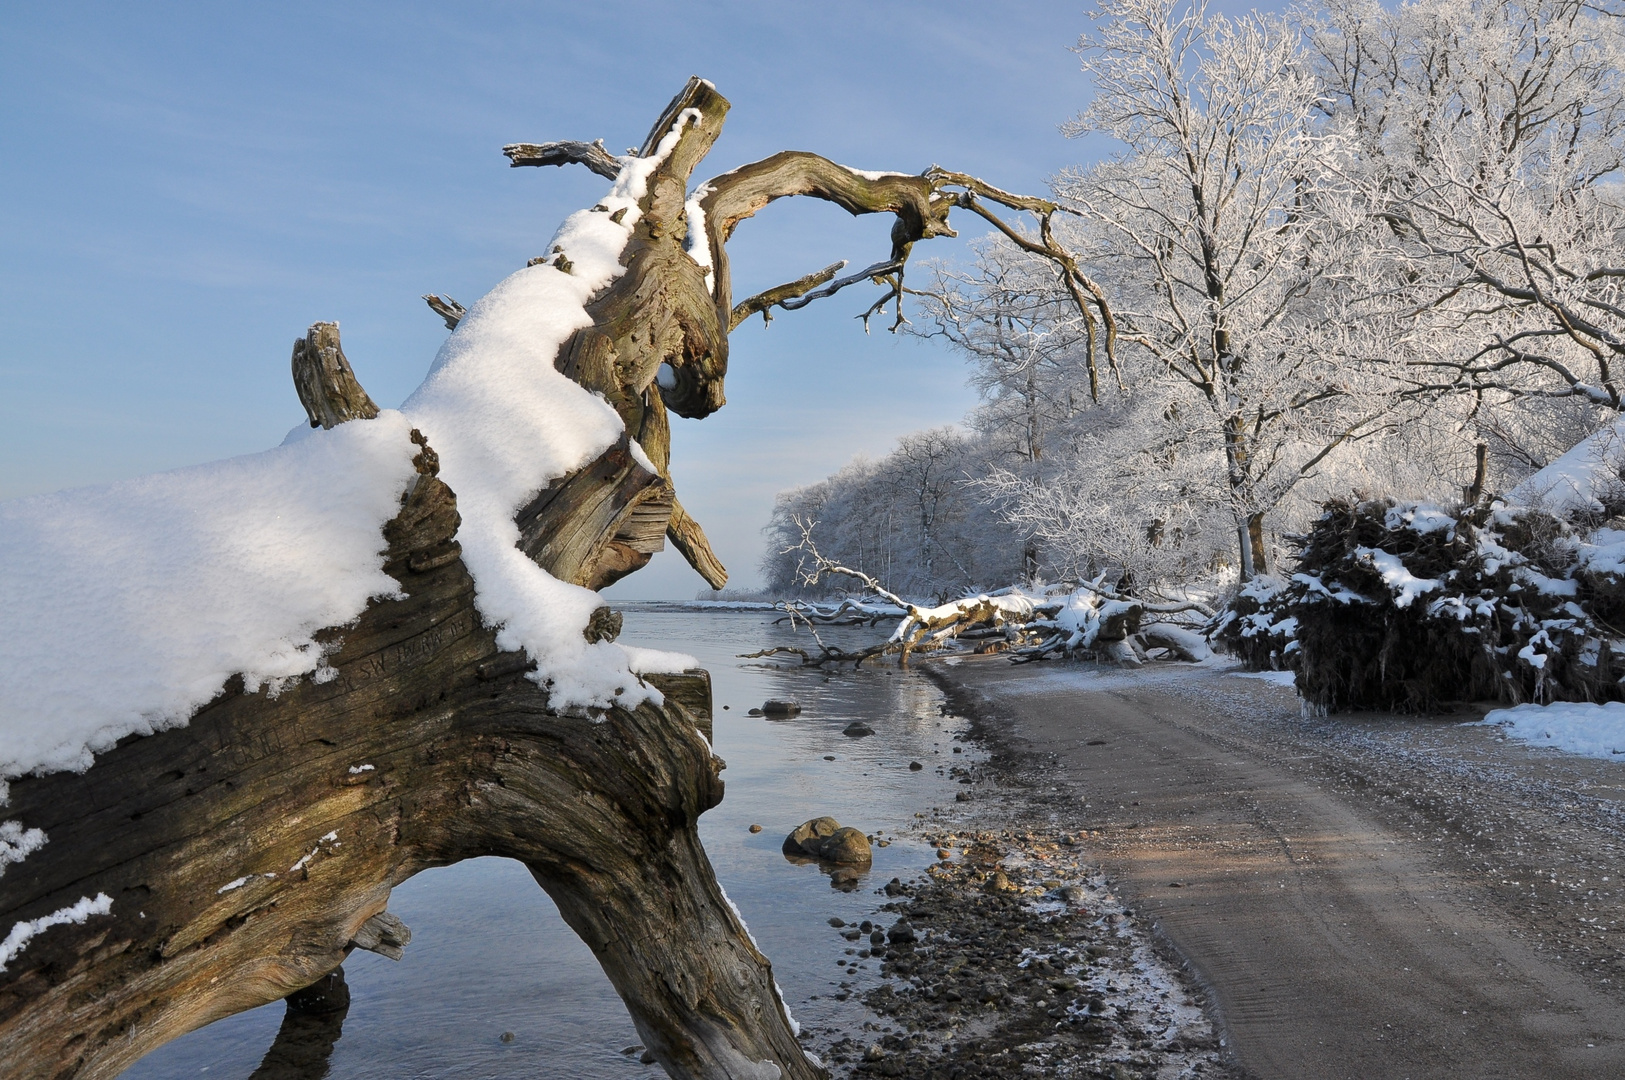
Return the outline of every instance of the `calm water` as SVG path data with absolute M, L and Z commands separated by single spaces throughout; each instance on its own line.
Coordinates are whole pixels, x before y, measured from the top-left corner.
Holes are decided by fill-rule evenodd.
M 833 997 L 842 978 L 861 987 L 878 980 L 870 962 L 852 974 L 835 964 L 848 946 L 826 922 L 832 915 L 858 922 L 885 900 L 874 891 L 892 878 L 923 870 L 935 853 L 900 834 L 915 816 L 952 801 L 956 786 L 937 771 L 965 759 L 951 753 L 952 734 L 961 722 L 940 715 L 941 695 L 924 677 L 890 669 L 830 675 L 735 657 L 771 645 L 809 643 L 762 612 L 672 612 L 627 605 L 623 642 L 693 653 L 712 673 L 716 704 L 715 751 L 727 761 L 725 800 L 701 819 L 701 836 L 719 877 L 769 958 L 794 1016 L 807 1028 L 856 1028 L 865 1016 L 855 997 L 842 1003 Z M 412 928 L 413 940 L 399 964 L 359 950 L 343 966 L 353 999 L 325 1074 L 339 1080 L 355 1078 L 641 1078 L 665 1074 L 619 1051 L 640 1041 L 619 999 L 594 960 L 521 865 L 504 859 L 480 859 L 423 873 L 395 889 L 389 908 Z M 125 1080 L 249 1078 L 272 1044 L 285 1010 L 280 1002 L 215 1023 L 161 1048 L 124 1073 Z M 874 865 L 856 892 L 842 893 L 813 865 L 791 865 L 779 852 L 784 836 L 802 820 L 826 814 L 897 842 L 875 850 Z M 744 714 L 770 697 L 798 699 L 804 712 L 793 720 L 772 721 Z M 872 641 L 883 629 L 823 631 L 826 640 L 850 644 Z M 875 736 L 851 740 L 841 730 L 858 718 L 872 725 Z

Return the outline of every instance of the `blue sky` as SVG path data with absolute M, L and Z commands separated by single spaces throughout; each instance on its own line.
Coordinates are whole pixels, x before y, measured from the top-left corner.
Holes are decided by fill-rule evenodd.
M 938 162 L 1014 190 L 1041 191 L 1048 176 L 1090 154 L 1056 130 L 1087 101 L 1088 85 L 1068 48 L 1087 24 L 1082 5 L 1046 3 L 487 3 L 456 4 L 13 4 L 0 37 L 0 499 L 104 481 L 267 448 L 303 417 L 287 373 L 290 344 L 312 320 L 337 320 L 360 380 L 382 406 L 397 405 L 420 381 L 446 332 L 418 297 L 432 290 L 469 302 L 538 253 L 567 212 L 594 203 L 607 184 L 583 170 L 510 170 L 499 149 L 507 142 L 602 137 L 616 150 L 635 144 L 690 73 L 712 79 L 734 108 L 701 177 L 786 148 L 813 150 L 860 168 L 915 171 Z M 703 422 L 675 420 L 673 472 L 680 494 L 742 586 L 753 584 L 773 493 L 826 475 L 857 453 L 882 454 L 907 430 L 957 421 L 973 403 L 962 362 L 942 346 L 863 331 L 852 317 L 869 299 L 856 290 L 734 333 L 726 409 Z M 847 257 L 860 265 L 885 254 L 889 220 L 855 220 L 831 206 L 800 200 L 772 205 L 731 242 L 737 296 Z M 690 597 L 704 584 L 670 551 L 613 591 L 620 598 Z M 963 257 L 963 242 L 935 241 L 921 256 Z

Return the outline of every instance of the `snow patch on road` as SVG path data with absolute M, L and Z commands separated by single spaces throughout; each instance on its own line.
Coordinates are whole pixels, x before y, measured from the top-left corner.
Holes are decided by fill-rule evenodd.
M 1291 689 L 1295 689 L 1295 682 L 1296 674 L 1292 671 L 1270 671 L 1248 672 L 1237 671 L 1227 673 L 1234 677 L 1255 679 Z

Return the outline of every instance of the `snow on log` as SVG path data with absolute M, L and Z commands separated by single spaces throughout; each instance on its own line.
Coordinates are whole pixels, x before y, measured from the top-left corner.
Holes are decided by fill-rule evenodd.
M 1167 619 L 1185 611 L 1213 615 L 1204 605 L 1193 601 L 1158 603 L 1118 595 L 1099 580 L 1070 587 L 1014 586 L 932 606 L 912 603 L 883 587 L 871 574 L 835 563 L 821 554 L 812 538 L 812 524 L 798 521 L 803 537 L 796 549 L 805 553 L 802 582 L 812 587 L 828 576 L 855 578 L 880 599 L 842 600 L 838 605 L 822 606 L 804 601 L 780 603 L 791 623 L 804 622 L 813 634 L 819 652 L 780 645 L 748 656 L 796 655 L 808 666 L 861 662 L 877 655 L 896 652 L 902 667 L 912 654 L 946 649 L 965 639 L 1002 638 L 979 646 L 977 652 L 1010 651 L 1012 661 L 1029 662 L 1051 655 L 1094 656 L 1126 666 L 1139 666 L 1151 649 L 1164 649 L 1181 660 L 1200 661 L 1212 656 L 1203 635 L 1169 622 L 1143 623 L 1148 613 Z M 817 635 L 817 625 L 874 624 L 881 616 L 902 616 L 885 642 L 855 652 L 828 645 Z

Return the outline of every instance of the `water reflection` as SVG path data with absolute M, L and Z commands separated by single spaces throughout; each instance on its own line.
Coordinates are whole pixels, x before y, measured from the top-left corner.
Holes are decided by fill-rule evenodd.
M 249 1080 L 322 1080 L 329 1075 L 332 1052 L 342 1033 L 342 1027 L 350 1005 L 350 996 L 341 967 L 317 982 L 285 999 L 285 1015 L 275 1040 Z

